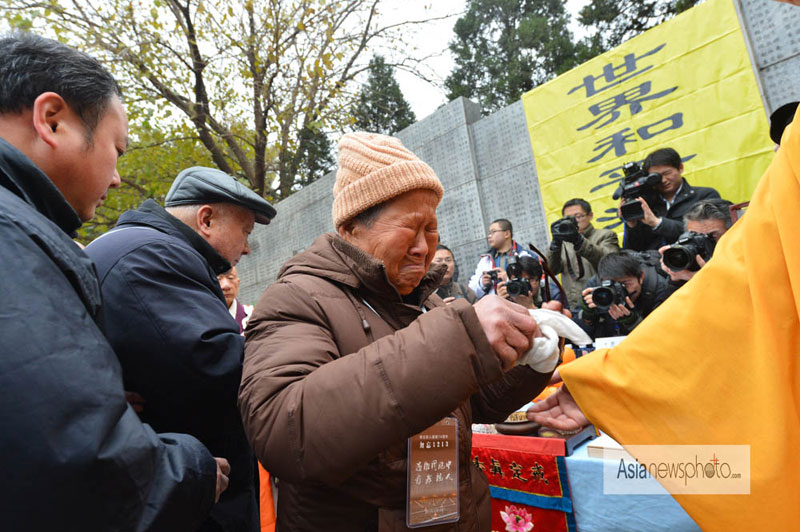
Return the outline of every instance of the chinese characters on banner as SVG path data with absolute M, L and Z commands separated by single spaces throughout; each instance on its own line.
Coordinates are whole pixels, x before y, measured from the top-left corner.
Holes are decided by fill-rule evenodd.
M 509 530 L 523 530 L 574 531 L 576 526 L 566 473 L 565 458 L 561 456 L 493 447 L 482 447 L 479 442 L 474 442 L 472 464 L 483 472 L 489 482 L 492 499 L 492 530 L 502 531 Z
M 773 157 L 766 116 L 732 0 L 709 0 L 522 96 L 544 204 L 550 223 L 559 217 L 562 204 L 572 198 L 581 197 L 591 202 L 597 226 L 614 228 L 622 224 L 616 216 L 617 203 L 611 199 L 626 162 L 641 162 L 648 153 L 662 147 L 673 147 L 680 153 L 686 166 L 684 176 L 694 185 L 715 187 L 724 198 L 737 202 L 748 200 L 757 182 Z

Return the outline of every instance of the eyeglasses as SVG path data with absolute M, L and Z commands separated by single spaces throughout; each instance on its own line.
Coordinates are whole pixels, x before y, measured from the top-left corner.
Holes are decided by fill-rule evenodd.
M 499 229 L 495 229 L 493 230 L 489 230 L 488 233 L 487 237 L 491 237 L 494 233 L 508 231 L 506 230 Z
M 584 214 L 574 214 L 576 215 L 571 215 L 578 221 L 579 221 L 584 219 L 588 217 L 588 215 Z

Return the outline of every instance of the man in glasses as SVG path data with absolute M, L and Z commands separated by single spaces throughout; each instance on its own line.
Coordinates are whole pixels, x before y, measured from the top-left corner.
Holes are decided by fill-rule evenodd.
M 498 283 L 509 281 L 506 271 L 510 258 L 519 255 L 533 256 L 513 239 L 513 230 L 511 222 L 506 219 L 496 219 L 490 225 L 488 231 L 487 238 L 490 249 L 481 256 L 475 271 L 469 282 L 469 286 L 479 299 L 488 294 L 497 294 Z
M 595 275 L 599 261 L 605 256 L 619 251 L 618 239 L 615 233 L 607 229 L 596 229 L 592 224 L 593 214 L 590 204 L 583 199 L 575 198 L 566 202 L 562 208 L 562 219 L 555 222 L 551 227 L 552 239 L 547 259 L 552 273 L 562 275 L 562 284 L 570 305 L 580 305 L 583 290 L 588 279 Z

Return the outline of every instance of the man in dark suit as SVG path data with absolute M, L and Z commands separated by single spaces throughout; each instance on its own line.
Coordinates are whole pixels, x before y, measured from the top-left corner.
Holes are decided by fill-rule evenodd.
M 108 337 L 120 360 L 127 390 L 135 391 L 145 399 L 141 418 L 158 430 L 189 433 L 199 439 L 217 456 L 227 457 L 231 467 L 229 487 L 200 528 L 202 532 L 255 532 L 259 530 L 254 458 L 244 433 L 236 401 L 241 378 L 244 343 L 239 326 L 229 313 L 217 276 L 233 267 L 249 250 L 248 237 L 255 223 L 267 224 L 276 211 L 262 198 L 225 173 L 215 169 L 196 167 L 181 171 L 165 198 L 165 208 L 149 199 L 137 209 L 122 214 L 115 229 L 99 237 L 86 248 L 86 253 L 95 261 L 103 297 L 107 306 L 106 321 Z
M 663 148 L 653 152 L 647 156 L 642 165 L 645 172 L 658 173 L 663 177 L 657 188 L 663 202 L 660 210 L 667 213 L 662 216 L 656 216 L 653 211 L 657 206 L 651 206 L 642 198 L 638 198 L 645 216 L 639 220 L 627 221 L 623 248 L 639 251 L 656 250 L 665 245 L 669 245 L 675 242 L 684 230 L 683 217 L 694 205 L 701 201 L 721 198 L 715 189 L 707 187 L 693 187 L 683 176 L 684 168 L 679 154 L 672 148 Z
M 0 260 L 4 269 L 0 282 L 4 305 L 0 318 L 0 438 L 2 482 L 0 489 L 0 512 L 3 530 L 56 530 L 70 532 L 97 530 L 158 531 L 193 530 L 204 520 L 227 483 L 228 462 L 214 458 L 198 440 L 186 434 L 159 434 L 141 422 L 126 401 L 120 364 L 104 333 L 103 303 L 93 264 L 72 239 L 83 222 L 91 219 L 111 188 L 120 186 L 116 163 L 128 143 L 128 123 L 118 84 L 96 59 L 49 39 L 22 33 L 0 38 Z

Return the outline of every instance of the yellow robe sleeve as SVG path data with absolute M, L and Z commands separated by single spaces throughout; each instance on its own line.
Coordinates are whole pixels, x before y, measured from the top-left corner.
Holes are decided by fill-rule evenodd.
M 750 495 L 675 495 L 676 499 L 703 530 L 797 530 L 800 525 L 800 374 L 798 363 L 800 352 L 800 214 L 800 112 L 784 134 L 782 146 L 757 187 L 745 215 L 722 237 L 709 263 L 634 330 L 630 336 L 614 349 L 596 351 L 560 369 L 565 383 L 588 419 L 623 444 L 750 445 Z

